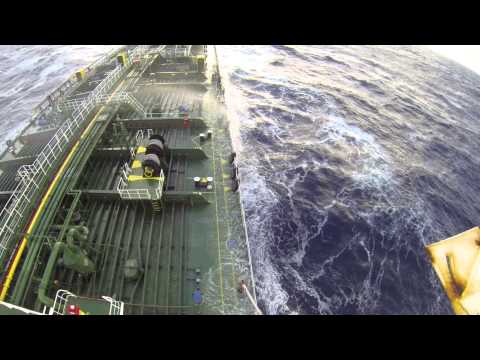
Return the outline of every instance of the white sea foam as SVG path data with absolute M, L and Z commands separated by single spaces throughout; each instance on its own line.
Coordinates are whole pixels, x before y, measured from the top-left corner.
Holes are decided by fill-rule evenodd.
M 265 181 L 258 173 L 258 164 L 249 158 L 248 170 L 244 169 L 248 176 L 242 176 L 250 180 L 242 184 L 242 196 L 249 212 L 248 223 L 251 232 L 252 254 L 255 267 L 259 297 L 265 304 L 268 313 L 290 313 L 296 311 L 287 307 L 289 296 L 281 286 L 281 275 L 278 266 L 282 266 L 282 271 L 287 271 L 295 276 L 295 286 L 297 290 L 308 294 L 317 301 L 319 313 L 328 313 L 330 308 L 328 301 L 318 293 L 311 284 L 311 280 L 306 279 L 304 274 L 300 274 L 294 269 L 301 266 L 310 241 L 319 235 L 328 217 L 328 209 L 322 208 L 313 200 L 305 199 L 295 199 L 293 192 L 298 182 L 303 180 L 303 176 L 297 174 L 292 178 L 281 172 L 276 173 L 276 182 L 284 188 L 283 198 L 287 199 L 293 212 L 291 219 L 299 228 L 294 240 L 298 248 L 292 253 L 289 259 L 283 259 L 281 265 L 277 261 L 273 263 L 276 239 L 272 237 L 271 232 L 273 225 L 269 220 L 276 203 L 273 192 L 267 187 Z M 388 157 L 372 135 L 357 126 L 349 125 L 342 116 L 337 115 L 335 105 L 328 100 L 318 105 L 313 99 L 323 94 L 317 89 L 309 89 L 304 97 L 309 98 L 308 115 L 312 115 L 323 120 L 316 122 L 316 136 L 321 141 L 306 140 L 302 137 L 288 138 L 289 144 L 296 143 L 300 145 L 313 147 L 321 143 L 332 144 L 340 142 L 348 146 L 357 161 L 358 166 L 353 175 L 357 182 L 376 186 L 387 183 L 392 177 L 388 164 Z M 238 122 L 238 133 L 243 126 L 255 127 L 259 119 L 247 115 L 248 101 L 240 88 L 226 81 L 227 105 L 231 111 L 229 120 Z M 314 232 L 302 225 L 302 214 L 293 200 L 302 202 L 317 216 L 318 221 Z M 268 119 L 268 113 L 262 121 L 269 123 L 269 137 L 276 138 L 277 143 L 283 143 L 281 136 L 284 131 L 274 119 Z M 313 172 L 326 165 L 310 158 L 308 163 L 304 161 L 296 166 Z M 274 106 L 282 106 L 283 98 L 270 100 Z M 268 204 L 259 204 L 259 199 L 270 199 Z M 252 71 L 252 77 L 258 74 L 258 67 Z M 230 74 L 235 71 L 235 67 L 229 67 Z M 283 81 L 277 77 L 268 81 Z M 250 53 L 247 58 L 255 63 Z M 237 65 L 242 71 L 246 69 Z M 236 54 L 233 59 L 239 58 Z
M 117 45 L 86 45 L 84 46 L 3 46 L 2 51 L 5 57 L 1 64 L 3 70 L 0 76 L 0 96 L 9 102 L 4 106 L 0 120 L 3 132 L 0 136 L 0 151 L 5 150 L 5 140 L 17 136 L 31 120 L 31 110 L 50 93 L 70 76 L 73 71 L 88 64 Z

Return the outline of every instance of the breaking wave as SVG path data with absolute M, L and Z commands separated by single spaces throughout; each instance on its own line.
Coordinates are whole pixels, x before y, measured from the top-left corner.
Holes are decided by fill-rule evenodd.
M 465 230 L 477 224 L 480 212 L 475 200 L 479 185 L 478 161 L 474 155 L 478 150 L 478 119 L 480 106 L 475 99 L 480 88 L 480 76 L 421 47 L 393 46 L 297 46 L 247 47 L 233 46 L 219 48 L 223 74 L 227 80 L 226 95 L 232 121 L 241 140 L 240 151 L 243 201 L 245 206 L 259 301 L 268 314 L 428 314 L 451 313 L 449 304 L 426 256 L 425 245 Z

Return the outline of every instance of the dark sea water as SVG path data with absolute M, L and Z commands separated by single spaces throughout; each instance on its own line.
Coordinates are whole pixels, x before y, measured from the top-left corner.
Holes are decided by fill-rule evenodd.
M 465 68 L 422 47 L 399 46 L 219 46 L 218 50 L 224 82 L 234 144 L 239 154 L 242 196 L 245 207 L 259 302 L 267 314 L 451 314 L 451 309 L 427 258 L 424 246 L 480 224 L 480 98 L 480 76 Z M 82 46 L 57 46 L 13 47 L 0 47 L 0 140 L 2 144 L 26 125 L 32 107 L 77 68 L 90 62 L 112 47 Z

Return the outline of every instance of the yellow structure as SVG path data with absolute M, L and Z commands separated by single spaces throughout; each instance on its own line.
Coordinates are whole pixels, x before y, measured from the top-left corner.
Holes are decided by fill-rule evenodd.
M 206 57 L 203 55 L 198 55 L 197 57 L 196 55 L 197 71 L 199 72 L 203 72 L 205 67 L 205 63 Z
M 117 55 L 117 61 L 123 66 L 125 66 L 127 64 L 128 56 L 126 52 L 122 52 Z
M 427 251 L 431 257 L 433 266 L 451 302 L 454 312 L 459 315 L 480 315 L 480 228 L 476 227 L 449 238 L 427 246 Z
M 80 69 L 80 70 L 76 72 L 76 77 L 78 81 L 82 81 L 85 77 L 86 73 L 85 69 Z

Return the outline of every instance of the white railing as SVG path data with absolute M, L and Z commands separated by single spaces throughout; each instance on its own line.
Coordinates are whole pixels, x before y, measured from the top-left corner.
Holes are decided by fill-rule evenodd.
M 48 315 L 65 315 L 65 307 L 70 297 L 75 297 L 77 296 L 67 290 L 59 289 L 56 294 L 53 306 L 50 309 Z M 103 299 L 110 303 L 109 314 L 107 315 L 123 315 L 124 311 L 124 303 L 120 301 L 114 300 L 113 298 L 106 296 L 102 296 Z
M 124 67 L 117 67 L 113 70 L 96 86 L 94 90 L 92 90 L 88 96 L 82 100 L 73 99 L 63 104 L 59 105 L 61 109 L 70 110 L 75 110 L 84 103 L 89 102 L 95 102 L 95 104 L 101 101 L 103 95 L 106 95 L 108 91 L 112 86 L 116 82 L 117 82 L 124 73 L 128 65 Z
M 144 106 L 132 95 L 126 92 L 122 92 L 117 94 L 116 94 L 113 100 L 113 101 L 121 103 L 126 103 L 130 105 L 140 114 L 144 116 L 146 115 Z
M 0 258 L 2 258 L 8 247 L 10 241 L 16 232 L 16 227 L 24 217 L 24 213 L 31 201 L 35 196 L 41 184 L 59 156 L 61 156 L 63 151 L 70 142 L 71 138 L 78 129 L 85 118 L 89 108 L 87 104 L 87 107 L 77 112 L 74 117 L 68 120 L 60 127 L 52 138 L 46 145 L 31 165 L 20 168 L 19 173 L 22 179 L 18 184 L 10 198 L 0 213 Z
M 149 46 L 147 45 L 141 45 L 137 46 L 129 52 L 129 56 L 133 59 L 135 57 L 142 57 L 143 55 L 148 53 L 148 50 Z
M 125 92 L 120 94 L 120 98 L 123 102 L 124 101 L 130 105 L 139 113 L 144 116 L 146 116 L 146 114 L 144 106 L 133 96 Z
M 191 52 L 192 45 L 176 45 L 175 50 L 175 55 L 178 56 L 190 56 Z
M 136 141 L 136 146 L 140 146 L 140 145 L 142 142 L 144 138 L 143 129 L 139 130 L 138 130 L 135 137 Z
M 45 112 L 50 107 L 54 105 L 54 103 L 68 94 L 68 90 L 72 88 L 77 82 L 75 79 L 75 75 L 73 75 L 68 79 L 58 88 L 54 91 L 42 102 L 33 110 L 33 119 L 40 114 Z
M 62 109 L 69 110 L 76 110 L 82 103 L 89 102 L 93 102 L 96 104 L 107 101 L 105 97 L 108 99 L 107 93 L 111 88 L 123 75 L 127 70 L 132 61 L 128 57 L 126 66 L 117 66 L 114 70 L 110 71 L 106 77 L 92 90 L 88 96 L 82 100 L 77 99 L 73 99 L 58 106 Z
M 146 116 L 145 110 L 143 105 L 132 95 L 126 92 L 121 92 L 111 96 L 107 94 L 101 95 L 97 95 L 95 98 L 96 104 L 103 104 L 108 102 L 111 103 L 118 103 L 122 104 L 125 103 L 130 105 L 134 109 L 141 115 Z
M 103 299 L 110 303 L 109 315 L 123 315 L 124 311 L 124 303 L 120 301 L 114 300 L 113 298 L 106 296 L 102 296 Z
M 136 139 L 136 145 L 139 146 L 140 146 L 145 138 L 147 139 L 151 138 L 150 137 L 153 133 L 153 129 L 141 129 L 139 130 L 138 130 L 135 137 Z
M 150 55 L 161 54 L 165 55 L 165 50 L 167 46 L 168 45 L 161 45 L 155 48 L 151 48 L 147 45 L 144 50 L 144 54 Z
M 17 231 L 16 227 L 24 217 L 24 213 L 34 198 L 41 183 L 45 177 L 55 164 L 58 157 L 62 156 L 64 151 L 70 143 L 73 136 L 79 129 L 90 113 L 97 104 L 97 98 L 101 98 L 116 82 L 128 69 L 131 63 L 128 59 L 124 67 L 118 67 L 107 76 L 100 84 L 73 112 L 71 118 L 66 121 L 60 126 L 55 134 L 43 149 L 34 162 L 29 167 L 22 170 L 23 181 L 19 182 L 13 193 L 0 213 L 0 259 L 2 259 L 10 244 L 11 239 L 13 238 Z
M 167 45 L 162 45 L 155 48 L 146 48 L 144 53 L 147 54 L 160 54 L 166 58 L 187 57 L 191 55 L 191 51 L 192 45 L 175 45 L 175 47 L 168 47 L 167 49 Z
M 65 307 L 67 302 L 70 297 L 77 297 L 74 294 L 66 290 L 61 289 L 57 291 L 54 302 L 53 306 L 50 309 L 48 314 L 51 315 L 64 315 L 65 313 Z
M 57 101 L 68 95 L 68 90 L 70 90 L 73 86 L 79 82 L 76 79 L 76 75 L 72 74 L 67 80 L 54 91 L 42 102 L 35 108 L 33 112 L 35 117 L 39 114 L 43 112 L 51 106 Z M 110 61 L 114 54 L 119 51 L 119 47 L 111 50 L 106 54 L 87 67 L 87 69 L 95 68 L 106 63 Z
M 118 66 L 107 75 L 100 83 L 90 94 L 86 100 L 92 99 L 92 100 L 99 96 L 106 94 L 110 90 L 114 83 L 116 83 L 123 75 L 127 71 L 129 66 L 131 62 L 129 58 L 127 58 L 127 63 L 123 66 Z
M 82 99 L 73 99 L 66 102 L 63 104 L 59 105 L 60 109 L 63 109 L 73 111 L 77 110 L 79 107 L 83 105 L 84 100 Z
M 152 198 L 150 192 L 146 189 L 128 189 L 128 179 L 127 181 L 123 178 L 121 177 L 117 186 L 117 191 L 122 199 L 131 200 L 151 200 Z
M 117 185 L 117 191 L 121 198 L 121 199 L 132 200 L 158 200 L 162 197 L 163 193 L 163 187 L 165 179 L 163 170 L 161 170 L 159 184 L 153 191 L 148 189 L 128 189 L 128 177 L 132 170 L 126 162 L 122 169 L 118 184 Z
M 151 193 L 146 189 L 128 189 L 128 177 L 132 170 L 126 162 L 122 168 L 121 175 L 119 181 L 117 185 L 117 191 L 122 199 L 133 200 L 143 200 L 141 199 L 150 200 L 151 198 Z
M 174 112 L 146 112 L 145 115 L 146 118 L 183 118 L 185 114 L 185 112 L 176 111 Z M 188 112 L 189 117 L 200 117 L 201 115 L 201 111 L 197 110 L 196 110 L 192 112 Z
M 121 46 L 113 49 L 108 52 L 108 53 L 101 57 L 93 63 L 86 67 L 92 69 L 105 64 L 112 60 L 113 55 L 118 52 L 125 46 Z
M 17 173 L 21 180 L 22 181 L 26 184 L 28 184 L 28 182 L 35 172 L 35 167 L 32 165 L 23 165 L 18 169 Z
M 124 165 L 122 169 L 122 173 L 123 177 L 125 180 L 126 181 L 128 180 L 128 176 L 132 171 L 132 170 L 128 164 L 129 163 L 124 163 Z
M 165 178 L 163 171 L 163 168 L 160 173 L 160 175 L 159 186 L 155 189 L 156 200 L 161 199 L 161 198 L 163 194 L 163 189 Z
M 167 52 L 168 54 L 169 50 L 170 50 L 170 54 L 168 55 L 173 55 L 173 57 L 185 57 L 190 56 L 191 52 L 192 45 L 175 45 L 175 48 L 172 49 L 168 49 Z

